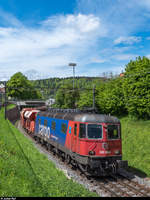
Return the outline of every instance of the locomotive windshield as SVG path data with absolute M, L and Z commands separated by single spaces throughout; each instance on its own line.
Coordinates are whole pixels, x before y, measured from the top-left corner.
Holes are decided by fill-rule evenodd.
M 93 139 L 102 139 L 102 126 L 97 124 L 88 124 L 87 128 L 87 132 L 88 138 Z
M 107 135 L 108 139 L 119 139 L 120 137 L 119 130 L 119 126 L 117 125 L 108 125 L 107 131 Z

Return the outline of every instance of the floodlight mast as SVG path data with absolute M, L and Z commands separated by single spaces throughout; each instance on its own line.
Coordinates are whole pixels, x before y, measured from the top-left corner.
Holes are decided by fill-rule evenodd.
M 75 87 L 75 66 L 78 64 L 74 63 L 69 63 L 69 66 L 73 67 L 73 91 Z

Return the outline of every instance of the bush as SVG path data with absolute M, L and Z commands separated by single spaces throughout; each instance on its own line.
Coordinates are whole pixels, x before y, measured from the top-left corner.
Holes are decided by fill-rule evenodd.
M 100 111 L 105 114 L 110 114 L 108 113 L 115 115 L 122 115 L 126 113 L 127 113 L 125 106 L 123 90 L 122 86 L 123 82 L 122 78 L 118 77 L 119 78 L 113 79 L 100 86 L 98 90 L 97 100 L 97 104 Z
M 129 115 L 132 115 L 137 117 L 138 118 L 142 118 L 149 119 L 150 117 L 150 104 L 149 100 L 150 96 L 150 61 L 148 58 L 144 57 L 143 58 L 139 57 L 135 60 L 137 61 L 130 61 L 125 70 L 125 75 L 123 83 L 123 88 L 126 105 Z

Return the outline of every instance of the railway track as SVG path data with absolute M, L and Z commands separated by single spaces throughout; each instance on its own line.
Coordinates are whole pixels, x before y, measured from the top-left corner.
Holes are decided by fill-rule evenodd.
M 103 181 L 99 180 L 97 184 L 98 184 L 104 188 L 106 188 L 108 193 L 109 193 L 111 197 L 130 197 L 150 197 L 150 190 L 143 186 L 138 183 L 131 180 L 127 180 L 129 179 L 125 177 L 122 177 L 121 175 L 117 175 L 113 177 L 111 176 L 106 178 L 105 177 Z
M 21 127 L 19 121 L 17 127 L 25 136 L 26 136 L 32 140 L 37 147 L 41 151 L 45 154 L 51 154 L 52 157 L 55 157 L 60 164 L 65 166 L 63 168 L 68 170 L 69 167 L 71 171 L 72 169 L 73 171 L 73 172 L 70 178 L 75 178 L 75 180 L 81 184 L 82 184 L 88 189 L 91 191 L 96 192 L 98 195 L 106 197 L 150 197 L 150 186 L 149 188 L 144 185 L 142 185 L 137 182 L 131 178 L 130 178 L 123 172 L 118 173 L 120 174 L 115 175 L 111 175 L 107 177 L 99 177 L 101 178 L 93 177 L 88 177 L 77 168 L 73 170 L 71 164 L 69 165 L 64 162 L 59 158 L 59 162 L 57 157 L 53 156 L 53 152 L 48 151 L 45 146 L 43 146 L 35 141 L 33 137 L 25 132 L 23 128 Z M 69 177 L 69 176 L 66 172 L 68 179 Z
M 150 197 L 150 188 L 145 187 L 147 186 L 142 185 L 137 182 L 130 179 L 124 175 L 118 174 L 114 175 L 111 175 L 107 177 L 95 178 L 90 178 L 90 180 L 87 179 L 87 183 L 89 181 L 90 183 L 94 185 L 93 190 L 94 191 L 98 194 L 103 196 L 114 197 Z M 86 180 L 86 178 L 83 174 L 82 177 L 83 175 Z

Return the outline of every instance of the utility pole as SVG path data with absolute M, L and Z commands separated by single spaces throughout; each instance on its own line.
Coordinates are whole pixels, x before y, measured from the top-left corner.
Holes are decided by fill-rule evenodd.
M 5 114 L 5 121 L 7 118 L 7 103 L 6 90 L 6 81 L 4 82 L 5 90 L 4 96 L 5 100 L 4 104 Z
M 95 110 L 95 85 L 93 85 L 93 110 Z

